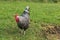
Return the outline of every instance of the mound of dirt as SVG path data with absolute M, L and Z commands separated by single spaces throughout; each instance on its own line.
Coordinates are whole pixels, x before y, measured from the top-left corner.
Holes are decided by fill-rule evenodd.
M 60 40 L 60 26 L 58 25 L 46 24 L 41 24 L 42 28 L 45 32 L 46 36 L 48 40 Z

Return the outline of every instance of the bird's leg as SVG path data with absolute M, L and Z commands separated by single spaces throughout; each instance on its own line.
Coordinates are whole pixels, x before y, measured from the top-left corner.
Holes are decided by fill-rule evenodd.
M 25 32 L 24 30 L 24 34 L 25 36 Z
M 24 35 L 25 35 L 25 31 L 23 30 L 21 30 L 21 34 Z
M 20 34 L 22 35 L 23 34 L 23 30 L 20 30 Z
M 23 34 L 23 30 L 21 30 L 21 34 Z

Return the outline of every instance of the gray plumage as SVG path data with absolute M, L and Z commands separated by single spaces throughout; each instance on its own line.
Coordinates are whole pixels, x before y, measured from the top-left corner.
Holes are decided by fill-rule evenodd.
M 29 26 L 29 18 L 30 20 L 29 15 L 30 15 L 29 10 L 30 9 L 28 5 L 25 10 L 23 12 L 21 16 L 17 16 L 19 17 L 19 22 L 17 22 L 17 24 L 19 28 L 24 30 L 25 31 Z

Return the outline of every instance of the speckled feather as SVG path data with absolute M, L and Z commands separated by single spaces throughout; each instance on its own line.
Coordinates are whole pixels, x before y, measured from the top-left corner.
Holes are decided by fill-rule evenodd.
M 29 18 L 30 20 L 29 15 L 29 8 L 26 7 L 26 8 L 22 14 L 23 15 L 19 16 L 19 22 L 17 24 L 20 29 L 22 29 L 26 30 L 29 26 Z

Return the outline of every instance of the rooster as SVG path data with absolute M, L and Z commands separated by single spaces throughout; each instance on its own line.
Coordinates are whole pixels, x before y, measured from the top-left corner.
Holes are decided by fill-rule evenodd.
M 18 27 L 19 27 L 22 31 L 23 29 L 24 35 L 27 28 L 28 30 L 29 24 L 29 18 L 30 20 L 29 15 L 30 15 L 29 10 L 30 9 L 28 5 L 23 12 L 22 15 L 19 16 L 18 14 L 15 15 L 15 19 Z

